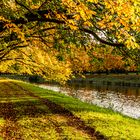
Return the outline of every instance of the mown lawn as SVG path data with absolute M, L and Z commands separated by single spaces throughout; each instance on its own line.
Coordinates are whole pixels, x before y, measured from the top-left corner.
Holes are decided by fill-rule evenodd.
M 76 140 L 99 139 L 122 140 L 140 140 L 140 120 L 136 120 L 119 114 L 107 109 L 102 108 L 82 102 L 77 99 L 72 98 L 56 92 L 40 88 L 31 84 L 26 83 L 18 81 L 10 80 L 0 80 L 0 140 L 2 139 L 13 140 L 11 139 L 32 140 L 64 140 L 70 139 Z

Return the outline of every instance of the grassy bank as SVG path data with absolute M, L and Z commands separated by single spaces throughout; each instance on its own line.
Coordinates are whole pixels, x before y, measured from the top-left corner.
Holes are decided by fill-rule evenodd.
M 85 103 L 71 97 L 66 96 L 60 93 L 40 88 L 31 84 L 26 83 L 18 81 L 8 80 L 0 80 L 0 139 L 4 139 L 8 138 L 19 139 L 19 138 L 27 140 L 48 140 L 55 139 L 53 140 L 70 139 L 76 140 L 99 139 L 103 137 L 103 136 L 111 140 L 118 140 L 122 139 L 129 140 L 136 140 L 140 139 L 140 120 L 136 120 L 128 117 L 123 116 L 110 110 L 101 108 L 96 106 Z

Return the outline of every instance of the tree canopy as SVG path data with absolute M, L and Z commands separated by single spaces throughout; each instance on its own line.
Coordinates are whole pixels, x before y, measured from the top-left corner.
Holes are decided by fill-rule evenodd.
M 0 0 L 0 5 L 0 71 L 3 72 L 24 73 L 41 75 L 46 78 L 61 81 L 65 81 L 71 77 L 72 72 L 77 70 L 80 71 L 89 69 L 91 60 L 91 56 L 89 53 L 92 47 L 103 45 L 104 47 L 109 46 L 119 49 L 121 51 L 127 51 L 130 55 L 135 49 L 136 55 L 140 48 L 140 4 L 139 0 L 117 0 L 119 1 L 111 0 L 23 0 Z M 120 60 L 119 56 L 117 60 Z

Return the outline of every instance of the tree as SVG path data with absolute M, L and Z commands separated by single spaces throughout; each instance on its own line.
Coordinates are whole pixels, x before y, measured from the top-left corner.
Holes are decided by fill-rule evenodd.
M 46 78 L 52 79 L 60 81 L 65 81 L 71 76 L 72 72 L 71 63 L 69 57 L 72 53 L 73 47 L 78 48 L 82 46 L 85 50 L 89 43 L 93 42 L 99 44 L 109 45 L 113 47 L 116 47 L 121 50 L 130 49 L 127 53 L 131 52 L 131 48 L 135 48 L 139 49 L 140 44 L 140 40 L 139 36 L 140 32 L 140 11 L 139 7 L 140 5 L 139 0 L 121 0 L 117 1 L 111 0 L 110 1 L 106 0 L 25 0 L 24 3 L 20 0 L 2 0 L 0 3 L 1 7 L 0 12 L 0 43 L 1 41 L 0 50 L 0 70 L 14 72 L 36 74 L 42 75 Z
M 125 50 L 125 52 L 121 52 L 116 48 L 114 48 L 110 46 L 101 46 L 96 45 L 95 47 L 90 50 L 89 54 L 90 58 L 93 58 L 90 61 L 90 68 L 88 70 L 92 72 L 108 72 L 106 73 L 113 72 L 126 72 L 131 71 L 135 72 L 139 71 L 139 65 L 140 59 L 138 51 L 138 49 L 132 49 L 130 54 L 130 51 L 129 53 L 126 57 L 126 54 L 128 50 Z

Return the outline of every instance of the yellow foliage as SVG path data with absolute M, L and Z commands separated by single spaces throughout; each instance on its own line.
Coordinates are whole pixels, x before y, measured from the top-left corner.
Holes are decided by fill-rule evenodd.
M 88 2 L 97 3 L 98 3 L 98 0 L 87 0 Z
M 18 4 L 13 0 L 7 1 L 8 0 L 0 2 L 2 4 L 2 8 L 0 10 L 1 15 L 0 18 L 0 39 L 1 43 L 0 48 L 0 72 L 11 72 L 35 74 L 35 73 L 43 76 L 48 79 L 53 79 L 59 81 L 65 81 L 72 75 L 72 71 L 79 71 L 90 70 L 91 63 L 88 63 L 92 60 L 88 53 L 88 51 L 81 47 L 78 47 L 82 41 L 86 47 L 92 42 L 99 44 L 99 42 L 106 44 L 112 44 L 109 42 L 114 42 L 119 44 L 123 44 L 130 49 L 140 48 L 137 37 L 140 31 L 140 5 L 139 0 L 92 0 L 71 0 L 53 1 L 49 1 L 46 5 L 42 0 L 34 1 L 30 0 L 26 0 L 25 5 L 21 6 L 24 3 Z M 102 65 L 99 63 L 93 66 L 93 67 L 102 69 L 107 66 L 109 70 L 113 66 L 113 62 L 117 67 L 121 67 L 122 62 L 119 66 L 118 62 L 122 59 L 118 56 L 114 57 L 114 56 L 108 54 L 104 55 L 103 53 L 104 49 L 98 50 L 92 55 L 101 59 L 104 59 L 104 63 L 106 66 Z M 56 57 L 60 56 L 64 59 L 60 60 Z M 19 48 L 21 47 L 26 45 L 26 48 Z M 110 54 L 112 50 L 108 49 L 108 51 Z M 16 35 L 12 39 L 12 34 Z M 104 35 L 101 35 L 103 31 Z M 109 62 L 111 58 L 112 62 Z M 86 32 L 85 29 L 88 31 L 90 32 Z

